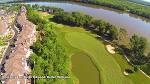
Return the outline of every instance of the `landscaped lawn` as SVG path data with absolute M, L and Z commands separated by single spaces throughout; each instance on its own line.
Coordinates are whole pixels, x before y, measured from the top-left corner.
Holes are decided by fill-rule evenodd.
M 145 76 L 138 70 L 138 71 L 128 75 L 129 76 L 124 76 L 123 72 L 124 72 L 125 69 L 133 69 L 133 67 L 129 65 L 125 59 L 122 55 L 118 54 L 113 55 L 108 53 L 105 48 L 105 46 L 102 40 L 100 40 L 96 39 L 94 34 L 90 33 L 90 32 L 85 30 L 82 28 L 76 27 L 72 27 L 59 24 L 52 22 L 51 22 L 48 24 L 56 26 L 56 28 L 55 30 L 57 34 L 59 42 L 64 46 L 67 48 L 68 54 L 72 55 L 73 54 L 77 53 L 78 51 L 82 51 L 87 54 L 91 58 L 93 62 L 96 66 L 100 72 L 100 78 L 101 84 L 148 84 L 150 83 L 150 79 Z

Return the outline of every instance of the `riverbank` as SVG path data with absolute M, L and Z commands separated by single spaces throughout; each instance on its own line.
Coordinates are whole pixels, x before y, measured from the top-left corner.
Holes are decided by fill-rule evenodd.
M 99 5 L 107 7 L 112 8 L 119 10 L 125 11 L 130 13 L 138 15 L 143 17 L 148 18 L 150 19 L 150 12 L 147 10 L 150 10 L 150 7 L 144 6 L 140 4 L 132 3 L 131 3 L 128 1 L 114 0 L 100 1 L 102 0 L 88 0 L 90 1 L 82 0 L 84 1 L 80 1 L 78 2 L 88 3 L 92 4 Z

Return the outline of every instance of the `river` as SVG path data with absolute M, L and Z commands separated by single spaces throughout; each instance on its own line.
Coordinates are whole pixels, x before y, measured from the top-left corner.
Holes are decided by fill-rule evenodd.
M 108 22 L 121 28 L 123 28 L 127 30 L 129 35 L 131 35 L 136 34 L 147 38 L 150 43 L 150 22 L 146 19 L 132 14 L 126 13 L 124 13 L 120 11 L 108 8 L 98 6 L 82 4 L 81 3 L 67 2 L 29 2 L 26 4 L 36 4 L 44 6 L 53 6 L 61 8 L 68 12 L 76 11 L 84 13 L 92 16 L 97 19 L 102 19 Z

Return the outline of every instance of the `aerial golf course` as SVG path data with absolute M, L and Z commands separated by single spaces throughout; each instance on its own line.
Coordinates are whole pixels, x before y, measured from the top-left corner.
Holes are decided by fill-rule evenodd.
M 150 32 L 150 7 L 147 2 L 134 0 L 58 0 L 0 0 L 0 46 L 1 70 L 1 75 L 0 84 L 5 84 L 9 83 L 14 84 L 18 83 L 22 84 L 26 83 L 37 84 L 150 84 Z M 13 39 L 5 39 L 8 35 L 13 33 Z M 8 44 L 5 49 L 4 44 Z M 11 76 L 14 78 L 16 79 L 12 79 Z M 13 17 L 13 21 L 11 20 Z
M 98 39 L 96 35 L 92 33 L 91 32 L 79 27 L 72 27 L 60 24 L 55 23 L 51 21 L 50 20 L 49 24 L 55 26 L 55 31 L 57 35 L 57 39 L 61 44 L 61 45 L 65 47 L 68 54 L 69 55 L 72 62 L 71 66 L 73 74 L 78 81 L 80 81 L 81 84 L 91 84 L 91 82 L 94 84 L 149 84 L 150 80 L 149 78 L 148 78 L 138 70 L 136 71 L 134 71 L 134 69 L 135 68 L 130 65 L 129 65 L 124 57 L 116 52 L 116 54 L 111 54 L 107 51 L 105 46 L 105 42 L 100 39 Z M 131 69 L 135 72 L 126 76 L 124 74 L 125 69 Z M 45 19 L 46 19 L 53 16 L 52 15 L 44 14 L 43 15 L 39 14 Z M 71 82 L 67 82 L 67 84 L 72 84 Z

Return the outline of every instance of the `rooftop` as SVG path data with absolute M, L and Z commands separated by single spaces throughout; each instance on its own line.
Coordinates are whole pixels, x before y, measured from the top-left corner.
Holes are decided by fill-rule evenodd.
M 4 64 L 5 70 L 6 72 L 4 73 L 3 78 L 10 77 L 26 77 L 26 74 L 29 74 L 29 72 L 30 71 L 26 70 L 27 64 L 27 56 L 30 49 L 30 47 L 33 43 L 35 38 L 35 25 L 27 20 L 26 17 L 26 11 L 25 7 L 22 7 L 20 13 L 17 18 L 17 23 L 22 26 L 21 27 L 22 31 L 21 30 L 19 34 L 18 35 L 16 43 L 15 41 L 16 46 L 13 51 L 10 55 L 8 61 L 7 59 L 5 66 Z M 4 81 L 8 84 L 15 84 L 19 82 L 19 83 L 24 84 L 25 84 L 26 81 L 27 83 L 27 79 L 23 78 L 25 79 L 18 79 L 20 78 L 14 79 L 9 78 Z

